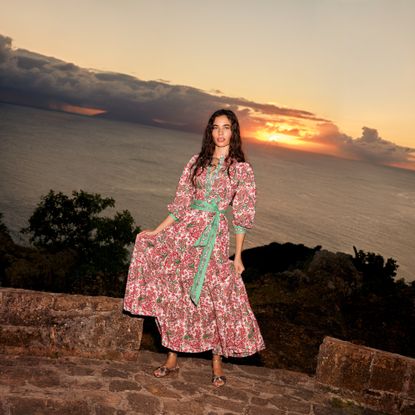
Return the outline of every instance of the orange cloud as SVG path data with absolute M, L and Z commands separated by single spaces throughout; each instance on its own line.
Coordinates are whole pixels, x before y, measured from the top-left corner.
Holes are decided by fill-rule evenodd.
M 94 108 L 83 107 L 64 103 L 58 103 L 54 102 L 49 104 L 49 108 L 55 110 L 71 113 L 82 115 L 93 116 L 101 114 L 108 112 L 105 110 Z
M 325 154 L 348 159 L 362 160 L 372 163 L 407 169 L 415 170 L 415 149 L 399 146 L 392 142 L 380 137 L 376 129 L 363 127 L 362 137 L 353 138 L 339 131 L 338 127 L 330 122 L 321 123 L 310 120 L 298 122 L 288 118 L 284 120 L 280 118 L 278 122 L 272 122 L 264 119 L 262 125 L 253 132 L 253 136 L 260 141 L 266 141 L 284 147 L 300 150 Z

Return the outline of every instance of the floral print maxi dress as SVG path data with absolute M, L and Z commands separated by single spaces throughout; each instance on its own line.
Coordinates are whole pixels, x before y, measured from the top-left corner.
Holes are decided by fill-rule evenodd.
M 155 316 L 163 346 L 178 352 L 200 352 L 209 350 L 227 357 L 242 357 L 251 355 L 265 347 L 258 325 L 250 305 L 242 278 L 236 273 L 233 263 L 229 258 L 229 232 L 227 217 L 221 213 L 215 243 L 207 267 L 198 305 L 191 300 L 189 292 L 199 265 L 203 247 L 194 245 L 212 220 L 215 213 L 194 209 L 190 206 L 195 199 L 216 203 L 221 211 L 231 205 L 233 216 L 232 222 L 235 233 L 242 233 L 252 227 L 255 213 L 256 189 L 252 167 L 246 162 L 233 162 L 228 173 L 222 157 L 216 167 L 209 166 L 196 178 L 196 187 L 191 183 L 192 166 L 197 158 L 195 154 L 186 165 L 178 184 L 175 197 L 168 209 L 175 222 L 156 235 L 150 236 L 143 234 L 137 235 L 129 269 L 123 308 L 133 314 Z

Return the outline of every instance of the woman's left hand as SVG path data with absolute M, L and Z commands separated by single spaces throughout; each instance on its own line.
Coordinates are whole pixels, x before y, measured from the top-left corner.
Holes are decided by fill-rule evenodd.
M 235 257 L 234 262 L 234 266 L 236 271 L 240 276 L 245 269 L 244 266 L 240 257 Z

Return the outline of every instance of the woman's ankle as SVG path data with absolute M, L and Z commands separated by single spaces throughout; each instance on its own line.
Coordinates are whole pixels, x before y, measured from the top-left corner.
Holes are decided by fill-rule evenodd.
M 177 353 L 172 351 L 169 351 L 167 354 L 166 361 L 166 365 L 171 368 L 177 366 Z

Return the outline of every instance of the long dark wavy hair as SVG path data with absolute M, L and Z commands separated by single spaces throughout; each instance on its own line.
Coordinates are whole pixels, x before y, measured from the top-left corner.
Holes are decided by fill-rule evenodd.
M 212 114 L 205 129 L 202 144 L 201 150 L 193 166 L 192 183 L 195 185 L 196 176 L 201 175 L 202 170 L 212 163 L 212 160 L 215 148 L 212 133 L 214 122 L 217 117 L 224 115 L 230 120 L 232 135 L 231 137 L 229 151 L 224 163 L 227 167 L 228 176 L 230 168 L 234 162 L 245 162 L 245 156 L 242 147 L 239 122 L 234 112 L 227 109 L 219 109 Z

